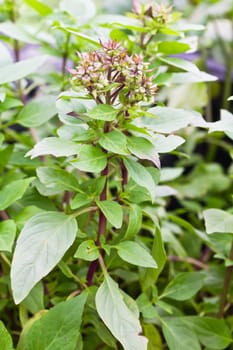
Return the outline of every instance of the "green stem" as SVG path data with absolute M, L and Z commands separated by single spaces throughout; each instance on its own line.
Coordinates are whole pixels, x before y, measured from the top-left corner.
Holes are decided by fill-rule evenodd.
M 95 206 L 91 207 L 90 207 L 82 209 L 71 214 L 70 216 L 75 217 L 79 216 L 86 213 L 93 211 L 97 211 L 95 210 L 99 209 Z
M 107 224 L 106 219 L 104 215 L 100 209 L 99 210 L 99 221 L 97 237 L 96 242 L 95 242 L 97 246 L 100 246 L 100 242 L 101 236 L 106 234 L 106 226 Z M 94 260 L 90 265 L 87 275 L 87 285 L 90 286 L 92 285 L 93 278 L 98 266 L 98 260 Z M 108 180 L 107 182 L 108 170 L 108 163 L 105 168 L 101 173 L 101 176 L 106 176 L 106 179 L 104 187 L 102 192 L 100 195 L 100 201 L 103 201 L 107 199 L 107 188 Z

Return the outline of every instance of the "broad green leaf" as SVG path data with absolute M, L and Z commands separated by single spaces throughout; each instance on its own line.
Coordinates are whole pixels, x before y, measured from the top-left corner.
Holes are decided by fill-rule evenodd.
M 187 43 L 171 41 L 164 41 L 158 44 L 158 48 L 159 52 L 161 52 L 165 54 L 172 55 L 182 53 L 190 49 L 190 47 Z
M 92 312 L 88 318 L 90 323 L 93 325 L 98 336 L 104 343 L 110 347 L 110 349 L 114 349 L 117 350 L 117 346 L 116 343 L 117 341 L 113 336 L 108 329 L 100 319 L 97 313 L 92 311 Z
M 37 72 L 41 65 L 45 63 L 47 56 L 37 56 L 37 57 L 24 60 L 23 60 L 19 62 L 6 65 L 4 67 L 0 67 L 0 84 L 4 84 L 12 82 L 23 78 L 35 72 Z
M 168 97 L 167 106 L 175 108 L 181 108 L 191 110 L 201 110 L 207 105 L 208 101 L 208 96 L 206 83 L 200 83 L 182 84 L 176 86 L 172 85 L 168 88 L 166 93 Z M 189 97 L 192 96 L 192 98 Z M 208 127 L 208 122 L 207 124 Z
M 233 114 L 226 110 L 222 109 L 221 112 L 219 121 L 213 123 L 209 123 L 209 132 L 221 131 L 226 132 L 233 132 Z
M 107 161 L 107 157 L 106 153 L 103 152 L 99 146 L 86 145 L 82 145 L 80 148 L 77 160 L 72 161 L 72 165 L 82 171 L 89 172 L 100 172 L 106 167 Z
M 9 164 L 16 166 L 20 168 L 23 167 L 32 168 L 36 168 L 41 165 L 41 163 L 40 159 L 34 159 L 26 158 L 25 155 L 25 150 L 18 150 L 14 149 L 9 160 Z
M 88 261 L 93 261 L 99 258 L 100 253 L 98 248 L 93 240 L 88 240 L 83 242 L 82 242 L 75 253 L 74 257 L 80 259 L 82 259 Z
M 13 60 L 12 59 L 10 51 L 7 48 L 7 47 L 0 42 L 0 50 L 1 54 L 0 59 L 0 66 L 1 66 L 5 65 L 4 66 L 8 64 L 11 64 Z M 4 99 L 0 98 L 0 102 L 3 102 L 5 98 Z
M 173 180 L 179 177 L 183 173 L 184 169 L 185 168 L 178 167 L 174 168 L 170 167 L 165 167 L 161 169 L 160 174 L 160 182 L 168 182 Z
M 59 97 L 56 101 L 56 107 L 59 114 L 59 119 L 61 115 L 61 121 L 65 124 L 73 126 L 82 123 L 81 121 L 67 114 L 71 112 L 75 112 L 81 114 L 85 113 L 87 111 L 87 107 L 90 108 L 89 104 L 92 106 L 93 103 L 95 106 L 95 102 L 91 100 L 81 100 L 74 92 L 70 93 L 69 93 L 64 92 L 59 95 Z
M 145 324 L 143 327 L 144 332 L 149 341 L 147 350 L 163 350 L 163 346 L 161 337 L 159 332 L 155 327 L 153 324 Z
M 4 350 L 13 350 L 13 344 L 12 339 L 8 331 L 1 320 L 0 321 L 0 341 L 1 349 Z
M 155 261 L 151 255 L 147 250 L 137 243 L 132 241 L 124 241 L 116 245 L 118 255 L 125 261 L 126 261 L 131 264 L 138 266 L 150 268 L 157 268 L 157 265 Z
M 77 193 L 71 201 L 70 205 L 72 210 L 77 209 L 81 207 L 91 203 L 93 200 L 94 199 L 87 194 L 85 193 Z
M 126 158 L 128 159 L 124 159 L 124 164 L 128 171 L 130 177 L 139 185 L 144 188 L 146 188 L 149 193 L 151 197 L 152 202 L 153 201 L 155 196 L 155 184 L 153 179 L 151 175 L 147 169 L 142 165 L 133 160 L 134 159 Z
M 122 226 L 123 218 L 123 211 L 121 205 L 114 201 L 108 200 L 104 200 L 106 201 L 96 201 L 96 203 L 103 213 L 109 223 L 114 227 L 118 229 Z
M 166 262 L 166 254 L 162 237 L 160 230 L 157 228 L 155 232 L 155 234 L 152 248 L 151 253 L 152 257 L 156 260 L 157 265 L 157 269 L 147 269 L 143 271 L 142 269 L 140 279 L 141 281 L 142 289 L 146 291 L 150 286 L 155 284 L 160 274 L 163 270 L 164 266 Z
M 73 155 L 77 154 L 79 152 L 80 146 L 69 140 L 64 139 L 56 137 L 48 137 L 37 143 L 33 148 L 33 149 L 28 152 L 27 152 L 26 156 L 31 156 L 32 159 L 39 156 L 44 155 L 52 155 L 56 157 L 70 156 Z
M 181 273 L 178 273 L 174 278 L 166 287 L 160 298 L 164 298 L 164 297 L 182 301 L 187 300 L 193 297 L 204 285 L 205 274 L 204 274 L 200 272 L 185 272 Z
M 158 153 L 166 153 L 170 152 L 174 150 L 185 142 L 185 139 L 179 136 L 175 135 L 171 135 L 165 136 L 160 134 L 156 134 L 153 138 L 155 150 Z
M 233 215 L 225 211 L 218 209 L 208 209 L 203 212 L 205 222 L 206 230 L 207 233 L 210 234 L 215 232 L 228 233 L 233 233 Z
M 101 104 L 96 106 L 88 112 L 88 116 L 93 119 L 107 121 L 112 121 L 116 118 L 118 111 L 119 110 L 114 109 L 111 105 L 107 105 Z
M 25 106 L 20 112 L 16 118 L 16 122 L 26 127 L 37 127 L 45 123 L 50 119 L 57 113 L 56 109 L 55 100 L 54 96 L 44 96 L 35 99 L 27 104 Z
M 34 286 L 28 296 L 23 300 L 22 304 L 30 313 L 35 314 L 41 310 L 42 310 L 45 308 L 44 303 L 44 290 L 42 282 L 39 282 Z
M 46 16 L 52 13 L 52 9 L 43 2 L 36 0 L 24 0 L 27 5 L 29 6 L 42 16 Z
M 172 57 L 159 57 L 159 60 L 163 62 L 173 66 L 189 72 L 195 73 L 199 73 L 199 70 L 197 66 L 191 62 L 188 61 L 180 58 Z
M 21 230 L 28 220 L 33 216 L 43 211 L 41 208 L 34 205 L 30 205 L 28 206 L 23 206 L 22 210 L 16 215 L 15 219 L 14 219 L 18 229 Z
M 117 340 L 122 344 L 124 350 L 147 350 L 147 344 L 148 340 L 144 337 L 140 335 L 141 331 L 141 327 L 139 321 L 132 312 L 127 306 L 123 299 L 123 296 L 118 286 L 112 279 L 109 275 L 105 274 L 105 279 L 99 288 L 96 295 L 96 303 L 97 311 L 103 321 Z
M 73 174 L 69 173 L 69 172 L 62 169 L 49 167 L 40 167 L 36 170 L 38 178 L 41 182 L 42 183 L 47 187 L 58 191 L 58 193 L 61 191 L 71 191 L 75 192 L 79 191 L 79 185 L 78 181 Z
M 210 82 L 215 81 L 218 79 L 217 77 L 202 71 L 200 71 L 193 73 L 194 72 L 176 73 L 172 73 L 172 75 L 169 82 L 172 84 L 186 84 L 193 83 Z
M 124 239 L 130 240 L 130 239 L 134 238 L 141 228 L 142 220 L 142 212 L 141 208 L 137 205 L 135 204 L 131 204 L 129 208 L 129 216 L 127 229 L 125 234 Z
M 160 168 L 160 163 L 159 156 L 155 147 L 150 141 L 142 137 L 141 137 L 132 136 L 127 138 L 127 142 L 128 144 L 127 146 L 130 152 L 138 158 L 141 159 L 146 159 L 152 161 L 156 167 Z
M 155 132 L 164 133 L 170 133 L 178 130 L 187 126 L 197 119 L 201 118 L 200 114 L 195 111 L 186 110 L 173 108 L 169 107 L 161 107 L 157 106 L 150 109 L 148 111 L 151 115 L 150 117 L 146 116 L 138 120 L 138 126 L 143 126 Z
M 0 32 L 13 39 L 30 44 L 38 44 L 38 40 L 36 40 L 34 36 L 30 35 L 30 31 L 26 31 L 19 23 L 17 23 L 10 21 L 5 21 L 0 24 Z
M 82 316 L 88 293 L 84 292 L 82 294 L 71 299 L 60 303 L 51 309 L 37 321 L 33 323 L 32 327 L 30 328 L 26 337 L 26 346 L 27 350 L 75 350 L 80 333 L 80 328 L 82 320 Z
M 205 26 L 198 24 L 188 23 L 188 21 L 180 21 L 173 24 L 172 27 L 173 28 L 178 31 L 184 32 L 189 31 L 203 31 L 205 30 Z
M 14 108 L 23 106 L 22 100 L 21 102 L 19 99 L 11 97 L 6 96 L 6 97 L 2 103 L 0 103 L 0 112 L 7 111 Z
M 99 140 L 99 144 L 105 149 L 111 152 L 118 154 L 126 155 L 129 154 L 129 153 L 126 146 L 127 142 L 126 136 L 122 133 L 118 131 L 111 131 L 111 132 L 103 134 L 103 135 Z
M 196 333 L 186 325 L 181 322 L 180 318 L 176 318 L 170 317 L 172 318 L 164 318 L 162 321 L 162 328 L 163 334 L 170 350 L 185 350 L 189 349 L 196 350 L 201 350 L 201 347 L 198 340 Z
M 13 256 L 11 272 L 11 282 L 14 300 L 16 304 L 20 303 L 28 294 L 35 284 L 51 271 L 61 259 L 65 253 L 74 241 L 77 233 L 77 224 L 75 219 L 59 212 L 43 212 L 32 217 L 25 225 L 19 236 Z
M 8 207 L 13 203 L 21 198 L 24 194 L 29 185 L 33 180 L 35 178 L 27 178 L 29 179 L 18 180 L 14 181 L 3 187 L 0 191 L 0 210 L 4 210 Z
M 14 221 L 12 220 L 6 220 L 1 222 L 0 223 L 0 251 L 6 251 L 11 252 L 12 250 L 13 245 L 16 233 L 16 226 Z
M 95 3 L 93 0 L 62 0 L 60 3 L 60 8 L 62 11 L 66 11 L 72 16 L 78 18 L 83 24 L 83 19 L 87 20 L 95 16 L 96 12 L 96 8 Z
M 189 325 L 189 326 L 196 334 L 199 340 L 204 346 L 213 350 L 217 350 L 226 349 L 232 342 L 232 338 L 231 333 L 224 320 L 220 320 L 215 318 L 205 317 L 192 316 L 190 317 L 185 317 L 184 319 L 185 323 Z

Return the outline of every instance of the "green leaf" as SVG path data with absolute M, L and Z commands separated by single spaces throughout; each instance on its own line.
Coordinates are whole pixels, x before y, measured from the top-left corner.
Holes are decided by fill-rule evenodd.
M 142 220 L 142 212 L 141 208 L 137 205 L 135 204 L 131 204 L 129 208 L 129 213 L 128 226 L 125 234 L 124 239 L 130 240 L 130 239 L 134 238 L 141 228 Z
M 99 172 L 103 170 L 106 166 L 107 162 L 107 157 L 106 153 L 103 152 L 99 146 L 86 145 L 82 145 L 80 148 L 77 160 L 72 161 L 72 165 L 82 171 L 89 172 Z
M 77 209 L 81 207 L 91 203 L 94 200 L 88 194 L 84 193 L 77 193 L 71 201 L 70 205 L 72 210 Z
M 42 184 L 43 184 L 48 188 L 56 190 L 58 193 L 62 191 L 72 191 L 76 192 L 79 191 L 79 185 L 78 181 L 73 174 L 69 173 L 69 172 L 62 169 L 47 167 L 39 167 L 36 171 L 38 177 Z
M 1 104 L 0 102 L 0 112 L 7 111 L 10 109 L 14 109 L 14 108 L 23 106 L 23 102 L 18 99 L 10 97 L 7 96 Z
M 179 136 L 175 135 L 171 135 L 165 136 L 160 134 L 156 134 L 153 138 L 155 149 L 157 153 L 166 153 L 170 152 L 174 150 L 185 142 L 185 139 Z
M 23 109 L 21 110 L 16 119 L 16 122 L 26 127 L 37 127 L 45 123 L 53 117 L 57 112 L 56 110 L 55 97 L 51 95 L 52 96 L 44 96 L 37 98 L 25 105 Z
M 18 180 L 14 181 L 3 187 L 0 191 L 0 210 L 4 210 L 8 207 L 13 203 L 21 198 L 24 194 L 29 185 L 32 181 L 35 178 L 27 178 L 29 179 Z
M 205 317 L 192 316 L 184 318 L 186 324 L 188 324 L 191 329 L 195 332 L 200 341 L 204 346 L 213 350 L 217 350 L 226 349 L 232 342 L 232 338 L 231 333 L 224 320 L 220 320 L 215 318 Z
M 52 9 L 44 3 L 40 1 L 36 0 L 25 0 L 25 3 L 33 9 L 42 16 L 46 16 L 52 13 Z
M 209 234 L 216 232 L 227 233 L 233 233 L 233 215 L 225 211 L 218 209 L 208 209 L 203 212 L 205 223 L 206 228 L 206 232 Z
M 45 308 L 44 303 L 44 290 L 42 282 L 39 282 L 34 286 L 28 296 L 23 300 L 22 304 L 27 310 L 33 314 L 35 314 L 41 310 L 42 310 Z
M 139 334 L 141 333 L 141 327 L 139 321 L 132 312 L 127 306 L 123 299 L 123 296 L 117 284 L 111 279 L 109 275 L 105 274 L 105 280 L 99 288 L 96 295 L 96 303 L 97 311 L 103 321 L 117 340 L 122 344 L 124 350 L 147 350 L 147 339 Z
M 11 252 L 12 250 L 13 245 L 16 233 L 16 226 L 14 221 L 12 220 L 6 220 L 1 222 L 0 223 L 0 251 L 6 251 Z
M 5 21 L 0 24 L 0 32 L 13 39 L 30 44 L 38 44 L 38 40 L 36 40 L 34 36 L 30 35 L 30 31 L 26 31 L 19 22 Z
M 195 83 L 208 82 L 216 81 L 218 79 L 217 77 L 202 71 L 200 71 L 193 73 L 194 72 L 177 73 L 173 73 L 169 82 L 172 84 L 184 84 Z
M 127 142 L 128 144 L 127 146 L 130 152 L 138 158 L 141 159 L 146 159 L 152 161 L 156 167 L 160 168 L 160 163 L 159 156 L 154 145 L 148 140 L 142 137 L 141 137 L 132 136 L 127 138 Z
M 137 243 L 132 241 L 124 241 L 115 246 L 117 249 L 118 255 L 125 261 L 126 261 L 131 264 L 138 266 L 150 268 L 157 268 L 157 265 L 155 261 L 147 250 Z
M 33 148 L 33 149 L 28 152 L 27 152 L 26 156 L 31 156 L 32 159 L 39 156 L 44 155 L 52 155 L 56 157 L 70 156 L 73 155 L 77 154 L 79 152 L 80 146 L 69 140 L 64 139 L 56 137 L 48 137 L 37 143 Z
M 139 127 L 143 126 L 155 132 L 164 133 L 168 133 L 174 132 L 191 124 L 195 123 L 196 119 L 198 121 L 203 118 L 198 112 L 194 111 L 180 109 L 168 107 L 161 107 L 157 106 L 152 108 L 147 111 L 152 116 L 148 117 L 144 117 L 139 119 L 137 124 Z M 135 122 L 138 120 L 136 119 Z
M 11 64 L 13 60 L 12 59 L 11 54 L 7 47 L 0 42 L 0 49 L 1 53 L 0 60 L 0 66 L 1 66 L 5 65 L 4 66 L 8 64 Z M 0 102 L 3 102 L 4 100 L 6 95 L 4 94 L 3 96 L 4 98 L 0 98 Z M 3 93 L 1 90 L 1 94 Z
M 11 280 L 13 295 L 16 304 L 20 303 L 28 294 L 35 284 L 51 271 L 61 259 L 65 253 L 74 241 L 77 233 L 77 223 L 75 219 L 58 212 L 43 212 L 32 217 L 25 225 L 19 236 L 13 256 L 11 272 Z
M 1 349 L 4 350 L 13 350 L 13 343 L 10 335 L 8 331 L 4 325 L 2 321 L 0 321 L 0 341 Z
M 128 159 L 124 159 L 124 164 L 127 169 L 130 176 L 137 184 L 144 188 L 146 188 L 149 193 L 151 197 L 152 202 L 153 201 L 155 196 L 155 184 L 153 179 L 151 175 L 147 169 L 142 165 L 133 160 L 134 159 L 126 158 Z
M 99 258 L 100 253 L 98 248 L 93 240 L 88 240 L 83 242 L 82 242 L 75 253 L 74 257 L 80 259 L 82 259 L 88 261 L 93 261 Z
M 173 58 L 169 57 L 159 57 L 159 60 L 163 62 L 173 66 L 184 70 L 193 73 L 199 73 L 199 70 L 197 66 L 191 62 L 188 61 L 180 58 L 172 57 Z
M 164 297 L 182 301 L 187 300 L 193 297 L 204 285 L 205 274 L 201 272 L 184 272 L 182 273 L 178 273 L 174 278 L 166 287 L 160 298 L 164 298 Z
M 80 335 L 80 329 L 84 307 L 87 297 L 87 293 L 83 292 L 82 294 L 72 299 L 60 303 L 51 309 L 31 326 L 26 337 L 26 346 L 27 350 L 61 350 L 72 350 L 76 349 L 77 342 Z
M 35 72 L 37 72 L 41 65 L 46 61 L 47 57 L 48 56 L 37 56 L 37 57 L 24 60 L 23 60 L 19 62 L 6 65 L 4 67 L 0 67 L 0 84 L 4 84 L 12 82 L 23 78 Z
M 85 19 L 89 19 L 95 16 L 96 12 L 96 8 L 95 4 L 93 0 L 62 0 L 60 4 L 60 9 L 64 11 L 66 11 L 72 16 L 77 18 L 82 22 L 84 18 Z
M 187 43 L 171 41 L 164 41 L 158 44 L 158 48 L 159 52 L 161 52 L 168 55 L 172 55 L 182 53 L 190 49 L 190 47 Z
M 101 104 L 96 106 L 88 112 L 88 116 L 93 119 L 98 120 L 108 121 L 112 121 L 116 118 L 118 111 L 119 110 L 114 109 L 111 105 L 107 105 Z
M 163 346 L 161 337 L 159 332 L 155 327 L 154 325 L 150 324 L 145 324 L 143 327 L 144 332 L 149 341 L 147 350 L 163 350 Z
M 220 116 L 220 120 L 216 122 L 210 123 L 209 124 L 209 132 L 221 131 L 226 132 L 233 132 L 233 114 L 226 110 L 222 109 L 221 112 Z
M 104 201 L 96 201 L 96 203 L 103 213 L 109 223 L 114 227 L 118 229 L 122 226 L 123 218 L 123 211 L 121 205 L 116 202 L 110 200 L 106 200 Z
M 163 270 L 164 266 L 166 262 L 166 254 L 162 237 L 160 230 L 157 227 L 155 234 L 151 253 L 152 257 L 156 260 L 157 265 L 157 269 L 147 269 L 143 271 L 141 271 L 141 276 L 140 280 L 141 280 L 142 289 L 146 291 L 150 286 L 155 284 L 160 274 Z
M 179 177 L 183 173 L 184 169 L 185 168 L 178 167 L 174 168 L 170 167 L 165 167 L 161 169 L 160 174 L 160 183 L 163 182 L 168 182 L 173 180 Z
M 185 350 L 189 349 L 196 350 L 201 350 L 201 347 L 198 340 L 197 336 L 194 331 L 180 321 L 180 318 L 175 318 L 171 317 L 173 318 L 163 318 L 162 323 L 162 328 L 163 334 L 170 350 Z
M 108 133 L 105 133 L 99 140 L 99 144 L 105 149 L 111 152 L 118 154 L 125 155 L 129 154 L 129 153 L 126 146 L 127 142 L 126 136 L 122 133 L 118 131 L 112 131 Z

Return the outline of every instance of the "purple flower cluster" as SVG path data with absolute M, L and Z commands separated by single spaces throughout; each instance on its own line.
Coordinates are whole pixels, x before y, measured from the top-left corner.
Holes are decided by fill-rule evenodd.
M 73 75 L 72 80 L 74 86 L 79 86 L 84 87 L 89 94 L 99 103 L 105 103 L 112 104 L 121 102 L 124 98 L 124 104 L 133 105 L 141 101 L 148 101 L 157 92 L 157 86 L 152 83 L 152 78 L 148 76 L 148 64 L 144 62 L 142 56 L 136 54 L 128 55 L 127 50 L 121 48 L 121 44 L 110 40 L 106 43 L 101 43 L 101 48 L 95 51 L 79 54 L 79 63 L 75 69 L 71 69 L 70 72 Z

